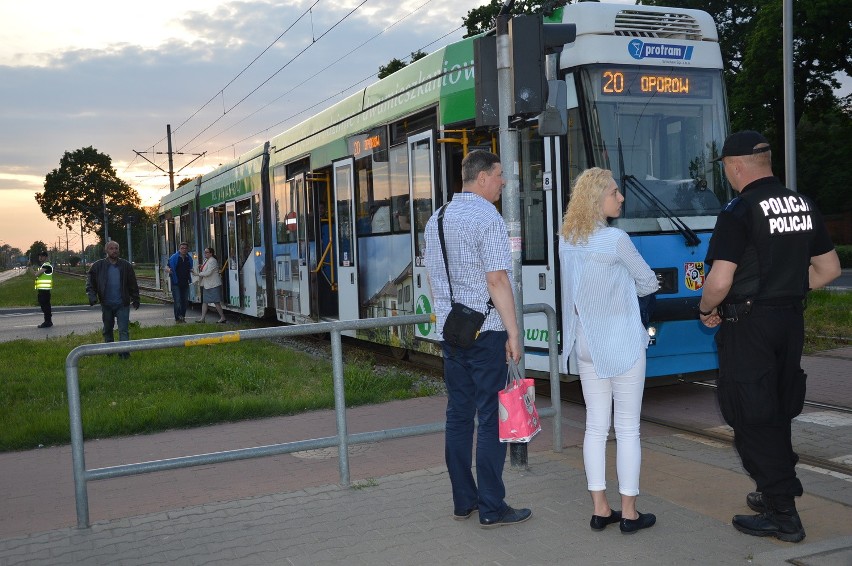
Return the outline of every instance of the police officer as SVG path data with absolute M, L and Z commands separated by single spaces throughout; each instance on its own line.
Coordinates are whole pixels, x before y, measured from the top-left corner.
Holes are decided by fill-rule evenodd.
M 51 297 L 53 268 L 48 259 L 48 254 L 46 250 L 41 250 L 38 254 L 38 259 L 40 267 L 31 266 L 31 271 L 36 277 L 34 287 L 37 291 L 38 302 L 44 315 L 44 322 L 37 327 L 40 328 L 48 328 L 53 326 L 52 321 Z
M 754 131 L 741 131 L 726 138 L 720 160 L 728 180 L 738 194 L 719 215 L 705 261 L 711 266 L 698 307 L 700 320 L 708 327 L 721 326 L 715 337 L 719 353 L 718 400 L 723 417 L 734 430 L 734 443 L 746 471 L 756 483 L 757 491 L 747 495 L 746 503 L 758 515 L 735 515 L 731 522 L 738 531 L 755 536 L 774 536 L 787 542 L 799 542 L 806 536 L 793 499 L 804 492 L 794 469 L 799 456 L 792 450 L 791 421 L 803 408 L 806 376 L 800 366 L 804 337 L 803 303 L 807 290 L 824 286 L 841 274 L 839 260 L 820 214 L 810 199 L 785 188 L 772 173 L 770 146 L 765 137 Z

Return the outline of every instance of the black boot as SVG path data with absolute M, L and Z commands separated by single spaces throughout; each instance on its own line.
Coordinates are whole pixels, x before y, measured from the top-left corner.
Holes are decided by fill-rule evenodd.
M 754 511 L 758 513 L 762 513 L 766 511 L 766 507 L 764 502 L 763 497 L 761 492 L 752 492 L 747 495 L 746 500 L 747 506 Z
M 777 501 L 766 494 L 760 494 L 765 510 L 757 515 L 735 515 L 732 520 L 732 524 L 738 531 L 755 536 L 774 536 L 782 541 L 798 543 L 806 537 L 802 523 L 791 498 L 777 498 L 782 501 Z M 751 502 L 747 496 L 747 502 L 751 508 Z

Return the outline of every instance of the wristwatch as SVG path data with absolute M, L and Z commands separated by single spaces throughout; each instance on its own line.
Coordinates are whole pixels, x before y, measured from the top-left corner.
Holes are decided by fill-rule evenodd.
M 700 307 L 697 307 L 698 313 L 703 316 L 707 316 L 711 315 L 716 307 L 711 308 L 710 310 L 705 312 L 705 311 L 700 310 Z

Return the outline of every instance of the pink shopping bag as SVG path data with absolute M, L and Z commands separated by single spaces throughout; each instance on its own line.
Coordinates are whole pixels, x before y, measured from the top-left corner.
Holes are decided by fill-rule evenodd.
M 534 380 L 521 377 L 516 363 L 510 359 L 506 385 L 504 389 L 498 392 L 499 412 L 499 437 L 501 442 L 512 442 L 525 443 L 530 441 L 541 429 L 540 423 L 535 403 L 535 393 Z

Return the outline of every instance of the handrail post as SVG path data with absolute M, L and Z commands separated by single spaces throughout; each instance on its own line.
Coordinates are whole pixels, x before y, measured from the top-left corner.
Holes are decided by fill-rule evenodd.
M 75 495 L 76 502 L 77 528 L 89 528 L 89 517 L 84 448 L 84 442 L 82 428 L 81 406 L 79 388 L 79 374 L 78 357 L 69 356 L 66 361 L 66 384 L 69 408 L 69 415 Z
M 556 317 L 556 311 L 546 303 L 544 311 L 547 317 L 548 331 L 549 363 L 551 395 L 551 401 L 554 412 L 553 418 L 554 422 L 553 449 L 556 452 L 562 452 L 562 423 L 560 385 L 559 369 L 558 364 L 558 344 L 557 339 L 558 327 Z
M 341 331 L 336 328 L 331 331 L 331 342 L 333 381 L 337 430 L 339 441 L 338 447 L 339 457 L 339 469 L 340 481 L 343 486 L 349 486 L 350 482 L 348 455 L 348 432 L 347 428 L 342 345 Z

